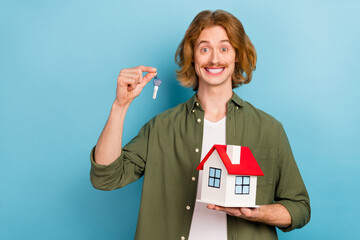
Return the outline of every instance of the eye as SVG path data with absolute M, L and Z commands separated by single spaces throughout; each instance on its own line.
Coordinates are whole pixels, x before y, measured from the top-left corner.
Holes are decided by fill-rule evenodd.
M 207 48 L 202 48 L 200 51 L 204 53 L 209 52 L 209 49 Z
M 228 48 L 226 47 L 222 47 L 221 50 L 223 52 L 228 51 Z

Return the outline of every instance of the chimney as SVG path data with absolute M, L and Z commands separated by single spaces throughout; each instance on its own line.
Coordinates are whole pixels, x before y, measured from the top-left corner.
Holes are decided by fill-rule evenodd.
M 240 164 L 240 160 L 241 146 L 231 145 L 227 145 L 227 149 L 226 152 L 230 159 L 233 165 L 234 164 Z

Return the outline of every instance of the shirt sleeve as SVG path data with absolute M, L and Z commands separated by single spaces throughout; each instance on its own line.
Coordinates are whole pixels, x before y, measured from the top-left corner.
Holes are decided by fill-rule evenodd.
M 294 158 L 292 152 L 288 139 L 284 130 L 282 126 L 280 128 L 278 153 L 279 159 L 279 170 L 280 172 L 277 186 L 275 194 L 275 202 L 283 205 L 287 209 L 291 216 L 291 225 L 286 228 L 280 228 L 282 231 L 287 232 L 297 228 L 300 228 L 307 224 L 310 220 L 311 211 L 310 206 L 310 200 L 304 183 L 301 176 Z
M 90 156 L 91 165 L 90 176 L 90 180 L 93 186 L 97 189 L 108 191 L 123 187 L 132 182 L 140 178 L 144 174 L 147 156 L 148 148 L 149 128 L 149 122 L 142 127 L 137 136 L 132 139 L 127 145 L 122 148 L 121 154 L 115 161 L 108 165 L 103 165 L 96 163 L 94 157 L 94 153 L 96 146 L 92 149 Z

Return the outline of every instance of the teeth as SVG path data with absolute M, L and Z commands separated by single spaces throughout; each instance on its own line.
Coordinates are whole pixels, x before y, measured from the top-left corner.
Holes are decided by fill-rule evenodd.
M 212 69 L 206 68 L 207 71 L 211 73 L 221 73 L 219 72 L 223 71 L 224 68 Z

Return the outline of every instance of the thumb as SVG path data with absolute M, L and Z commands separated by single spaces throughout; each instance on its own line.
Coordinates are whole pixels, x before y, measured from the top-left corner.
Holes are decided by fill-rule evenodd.
M 240 212 L 245 216 L 248 217 L 252 215 L 252 212 L 250 208 L 240 208 Z
M 149 82 L 151 81 L 151 79 L 157 75 L 157 72 L 150 72 L 148 73 L 144 76 L 142 80 L 143 80 L 142 83 L 144 86 Z

